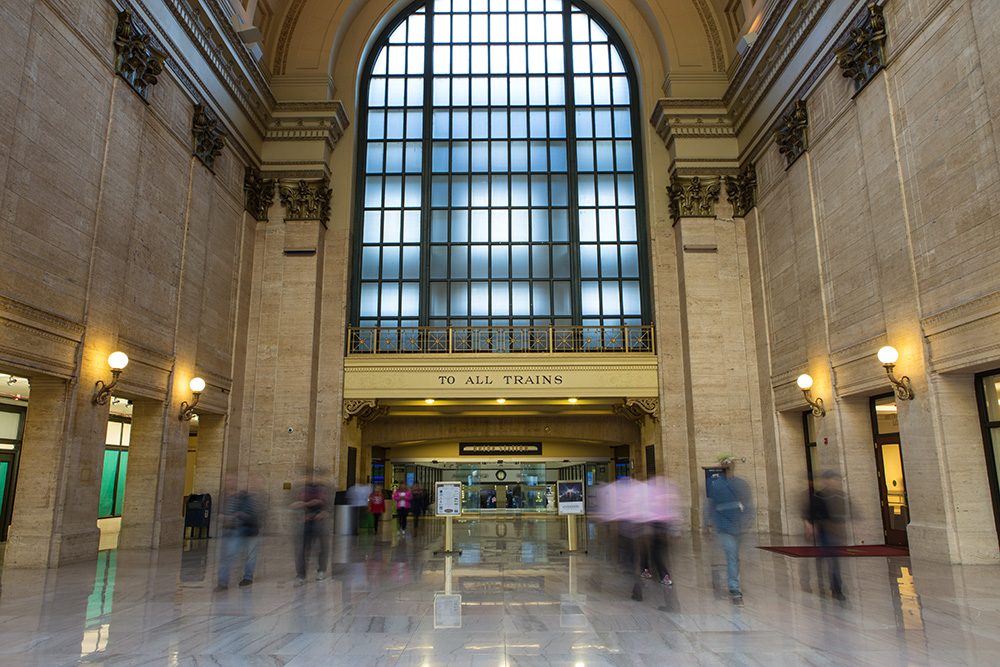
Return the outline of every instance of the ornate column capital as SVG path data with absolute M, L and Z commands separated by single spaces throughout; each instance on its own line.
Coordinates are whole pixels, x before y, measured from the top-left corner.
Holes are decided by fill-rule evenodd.
M 721 190 L 721 178 L 714 178 L 703 181 L 701 177 L 683 178 L 673 175 L 668 191 L 670 203 L 671 215 L 675 223 L 685 217 L 703 217 L 714 218 L 716 214 L 716 205 L 719 201 Z
M 782 117 L 774 136 L 780 152 L 786 159 L 786 170 L 808 149 L 808 112 L 806 100 L 799 100 L 794 103 L 793 108 Z
M 325 227 L 329 221 L 330 211 L 330 201 L 332 192 L 328 186 L 328 179 L 325 177 L 320 180 L 307 181 L 303 179 L 296 181 L 282 181 L 279 188 L 280 203 L 286 208 L 285 220 L 319 220 Z
M 162 72 L 167 55 L 151 45 L 151 35 L 140 32 L 129 10 L 122 10 L 118 15 L 114 43 L 116 53 L 115 64 L 115 72 L 146 102 L 149 89 L 157 83 L 157 78 Z
M 861 90 L 884 67 L 884 47 L 887 36 L 885 20 L 882 7 L 876 2 L 870 1 L 867 5 L 867 15 L 860 26 L 850 29 L 847 41 L 835 51 L 837 62 L 843 71 L 843 76 L 853 80 L 856 92 Z
M 245 210 L 253 216 L 257 221 L 267 221 L 269 208 L 273 205 L 275 189 L 275 180 L 263 178 L 261 172 L 254 167 L 250 166 L 245 169 L 244 185 L 245 203 Z
M 737 176 L 724 176 L 728 203 L 733 207 L 733 216 L 741 218 L 746 216 L 756 205 L 756 188 L 757 182 L 754 162 L 749 162 L 740 172 Z
M 206 167 L 214 173 L 214 161 L 220 155 L 225 145 L 225 134 L 217 117 L 208 107 L 197 102 L 194 106 L 194 113 L 192 121 L 193 155 Z

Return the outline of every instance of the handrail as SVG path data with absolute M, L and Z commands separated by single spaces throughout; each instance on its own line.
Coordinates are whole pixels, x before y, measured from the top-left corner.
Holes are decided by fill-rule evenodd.
M 461 353 L 585 353 L 599 352 L 655 353 L 654 325 L 590 326 L 553 326 L 511 326 L 393 327 L 348 327 L 348 355 L 375 354 L 412 354 L 425 353 L 438 354 Z

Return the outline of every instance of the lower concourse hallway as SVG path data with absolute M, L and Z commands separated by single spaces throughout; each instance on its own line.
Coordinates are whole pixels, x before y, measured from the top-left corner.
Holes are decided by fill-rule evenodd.
M 996 568 L 917 563 L 907 558 L 843 558 L 847 601 L 837 602 L 821 590 L 814 560 L 788 558 L 758 549 L 750 536 L 743 547 L 743 608 L 713 592 L 713 571 L 721 561 L 710 536 L 685 535 L 670 543 L 671 588 L 645 579 L 642 602 L 630 599 L 635 576 L 619 565 L 616 542 L 602 525 L 580 524 L 581 546 L 588 551 L 565 556 L 566 524 L 556 519 L 464 520 L 455 525 L 455 547 L 463 552 L 446 568 L 446 559 L 433 553 L 442 547 L 443 521 L 427 518 L 415 534 L 402 537 L 385 522 L 377 539 L 369 535 L 332 537 L 330 577 L 295 587 L 291 540 L 271 536 L 263 543 L 254 585 L 215 592 L 217 540 L 193 541 L 177 551 L 106 550 L 94 561 L 46 570 L 4 569 L 0 599 L 0 665 L 343 665 L 347 666 L 540 665 L 591 667 L 602 665 L 1000 665 L 1000 575 Z M 453 598 L 434 598 L 446 590 L 462 598 L 459 606 Z

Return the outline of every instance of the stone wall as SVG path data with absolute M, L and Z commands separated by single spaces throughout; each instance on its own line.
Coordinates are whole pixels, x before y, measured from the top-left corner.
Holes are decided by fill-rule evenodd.
M 806 486 L 801 429 L 795 419 L 806 406 L 794 383 L 798 373 L 809 372 L 815 380 L 813 395 L 823 397 L 829 413 L 817 422 L 821 465 L 844 472 L 855 510 L 855 538 L 859 541 L 882 541 L 868 397 L 892 391 L 875 351 L 889 343 L 901 352 L 895 373 L 912 378 L 916 398 L 897 402 L 911 517 L 909 539 L 914 557 L 961 562 L 1000 561 L 990 503 L 981 435 L 963 424 L 959 414 L 976 426 L 973 372 L 1000 366 L 1000 317 L 1000 214 L 995 205 L 1000 189 L 997 112 L 1000 107 L 1000 87 L 989 73 L 1000 67 L 1000 7 L 989 0 L 907 2 L 892 0 L 885 5 L 888 28 L 887 65 L 859 94 L 834 64 L 805 95 L 809 113 L 809 151 L 788 168 L 773 141 L 757 155 L 759 187 L 758 210 L 749 230 L 761 258 L 755 281 L 765 308 L 771 374 L 763 391 L 773 394 L 779 420 L 776 450 L 782 452 L 784 533 L 799 531 L 797 500 Z
M 0 7 L 0 113 L 7 121 L 0 130 L 0 235 L 0 259 L 6 268 L 0 290 L 0 365 L 31 380 L 33 386 L 6 565 L 52 565 L 94 556 L 97 548 L 96 516 L 108 407 L 91 403 L 95 380 L 110 381 L 106 358 L 112 350 L 123 349 L 131 359 L 114 394 L 136 401 L 132 460 L 127 479 L 122 544 L 146 548 L 180 543 L 183 484 L 189 424 L 178 419 L 179 403 L 192 400 L 187 381 L 198 374 L 209 383 L 200 406 L 208 412 L 225 413 L 233 383 L 233 359 L 240 305 L 248 296 L 242 256 L 247 252 L 242 186 L 245 160 L 227 147 L 215 161 L 214 173 L 191 155 L 194 94 L 166 69 L 144 100 L 114 71 L 117 7 L 106 0 L 20 0 Z

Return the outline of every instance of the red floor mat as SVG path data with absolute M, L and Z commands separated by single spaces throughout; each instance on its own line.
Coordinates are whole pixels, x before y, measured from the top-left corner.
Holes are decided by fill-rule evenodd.
M 799 558 L 806 557 L 853 557 L 857 556 L 878 557 L 909 557 L 909 548 L 885 545 L 854 545 L 848 546 L 824 548 L 813 546 L 763 546 L 758 548 L 787 556 Z

